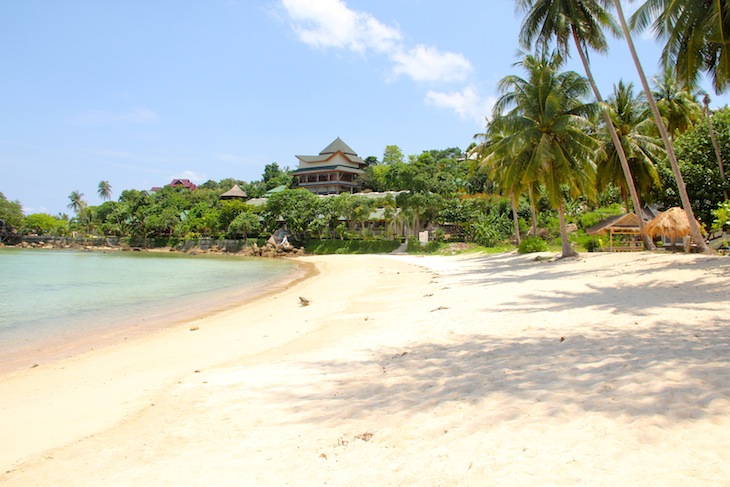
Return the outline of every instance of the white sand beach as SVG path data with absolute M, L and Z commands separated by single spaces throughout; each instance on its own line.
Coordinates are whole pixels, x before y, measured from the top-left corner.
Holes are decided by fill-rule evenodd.
M 583 254 L 578 258 L 544 263 L 531 255 L 510 254 L 448 257 L 366 256 L 305 257 L 320 273 L 240 307 L 153 334 L 0 376 L 0 484 L 10 486 L 322 486 L 645 485 L 730 485 L 730 258 L 665 253 Z M 309 306 L 301 306 L 299 296 L 309 299 Z

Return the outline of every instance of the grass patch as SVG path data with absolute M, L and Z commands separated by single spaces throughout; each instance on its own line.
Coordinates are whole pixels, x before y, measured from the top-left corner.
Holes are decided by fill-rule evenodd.
M 498 245 L 493 247 L 487 247 L 472 243 L 454 242 L 448 243 L 430 242 L 426 245 L 422 246 L 416 241 L 414 244 L 409 242 L 408 253 L 416 255 L 453 255 L 476 254 L 498 254 L 512 251 L 515 247 L 509 244 Z
M 321 240 L 315 239 L 310 239 L 304 242 L 305 252 L 316 255 L 343 254 L 376 254 L 389 253 L 401 246 L 399 241 L 385 240 L 345 240 L 325 239 Z

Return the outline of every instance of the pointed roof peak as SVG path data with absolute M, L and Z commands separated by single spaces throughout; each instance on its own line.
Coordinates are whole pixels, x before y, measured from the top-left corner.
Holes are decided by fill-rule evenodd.
M 333 154 L 339 151 L 345 154 L 353 156 L 357 156 L 357 153 L 351 148 L 338 136 L 337 138 L 324 149 L 320 152 L 320 156 L 321 155 Z
M 220 195 L 220 199 L 230 199 L 241 198 L 243 199 L 248 198 L 246 192 L 242 190 L 238 184 L 234 184 L 234 186 L 230 189 L 224 193 Z

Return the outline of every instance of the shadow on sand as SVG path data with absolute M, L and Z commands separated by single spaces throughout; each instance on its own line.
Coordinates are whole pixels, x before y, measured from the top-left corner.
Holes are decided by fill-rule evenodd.
M 715 413 L 730 410 L 730 338 L 722 324 L 689 325 L 669 323 L 665 325 L 645 328 L 628 336 L 626 331 L 601 330 L 600 338 L 568 336 L 550 340 L 526 337 L 514 339 L 480 335 L 458 336 L 458 342 L 451 344 L 424 343 L 403 349 L 386 351 L 361 360 L 312 362 L 301 364 L 321 379 L 314 384 L 302 384 L 293 391 L 282 389 L 269 391 L 277 400 L 295 406 L 292 419 L 324 422 L 334 418 L 362 419 L 385 414 L 410 414 L 436 408 L 451 401 L 488 406 L 491 398 L 500 404 L 511 399 L 518 403 L 549 403 L 549 415 L 570 415 L 580 411 L 619 415 L 652 416 L 669 421 L 689 420 L 706 416 L 712 401 Z M 515 419 L 525 413 L 523 407 L 500 412 L 501 420 Z M 317 393 L 306 394 L 308 386 Z
M 568 292 L 560 289 L 560 281 L 583 274 L 579 266 L 564 266 L 561 262 L 542 264 L 515 255 L 479 257 L 472 260 L 475 269 L 456 275 L 467 292 L 508 282 L 545 281 L 545 292 L 529 292 L 512 301 L 508 296 L 500 310 L 483 309 L 485 320 L 494 311 L 556 312 L 585 307 L 600 311 L 603 318 L 621 318 L 622 326 L 614 328 L 604 325 L 592 326 L 590 336 L 570 335 L 570 324 L 566 324 L 564 335 L 547 338 L 542 333 L 526 331 L 523 337 L 504 337 L 487 334 L 455 335 L 453 343 L 415 343 L 404 348 L 373 352 L 370 358 L 357 357 L 349 361 L 316 361 L 303 363 L 319 381 L 291 390 L 269 391 L 295 407 L 293 419 L 323 421 L 332 417 L 362 419 L 380 414 L 407 414 L 436 409 L 447 402 L 463 402 L 488 407 L 512 401 L 523 405 L 500 413 L 504 421 L 524 415 L 524 404 L 544 403 L 550 415 L 568 415 L 585 412 L 642 417 L 653 416 L 659 421 L 690 420 L 722 412 L 730 414 L 730 334 L 722 310 L 728 308 L 728 285 L 710 282 L 709 276 L 728 275 L 730 261 L 721 258 L 702 262 L 702 277 L 691 283 L 691 297 L 671 279 L 671 269 L 699 264 L 697 260 L 650 261 L 639 266 L 631 265 L 602 269 L 594 282 L 582 291 Z M 680 322 L 670 308 L 715 310 L 711 322 Z M 672 321 L 653 318 L 651 323 L 632 326 L 635 317 L 656 312 Z M 632 276 L 657 276 L 649 285 L 631 285 Z M 585 320 L 590 324 L 592 317 L 586 313 Z

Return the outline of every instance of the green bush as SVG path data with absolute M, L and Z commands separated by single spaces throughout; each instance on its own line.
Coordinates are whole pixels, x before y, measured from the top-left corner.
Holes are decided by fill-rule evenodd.
M 491 212 L 478 221 L 472 224 L 474 242 L 485 247 L 494 247 L 503 243 L 509 238 L 512 233 L 512 225 L 509 217 L 505 214 L 499 214 L 495 212 Z
M 579 220 L 580 227 L 584 229 L 588 228 L 612 216 L 623 214 L 623 209 L 619 204 L 614 204 L 608 207 L 600 208 L 594 211 L 588 212 L 582 215 Z
M 544 252 L 549 250 L 547 242 L 540 238 L 536 237 L 528 237 L 523 239 L 522 239 L 518 248 L 518 252 L 522 254 L 540 252 Z
M 717 206 L 719 207 L 711 212 L 714 218 L 711 229 L 714 232 L 722 232 L 730 230 L 730 201 L 726 201 Z
M 414 254 L 431 254 L 439 252 L 443 245 L 447 245 L 436 241 L 431 241 L 424 245 L 422 245 L 417 237 L 412 236 L 408 238 L 407 247 L 407 252 Z
M 433 240 L 437 242 L 443 242 L 445 239 L 445 233 L 443 229 L 439 228 L 438 228 L 433 231 Z
M 584 233 L 581 233 L 576 236 L 576 243 L 585 250 L 589 252 L 600 252 L 604 251 L 603 242 L 602 238 L 588 235 Z
M 22 225 L 20 229 L 20 233 L 25 234 L 50 235 L 63 235 L 68 225 L 65 220 L 44 213 L 30 214 L 22 220 Z

